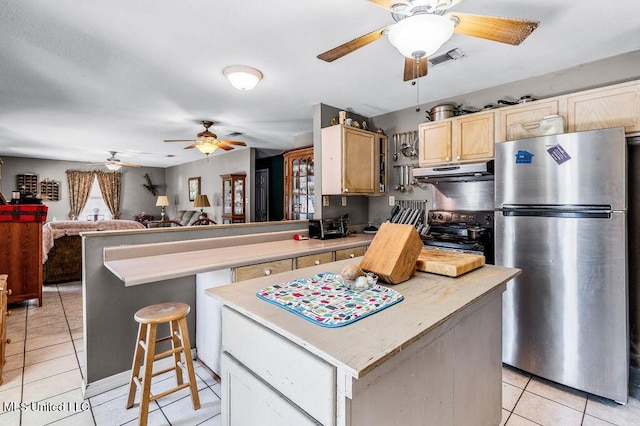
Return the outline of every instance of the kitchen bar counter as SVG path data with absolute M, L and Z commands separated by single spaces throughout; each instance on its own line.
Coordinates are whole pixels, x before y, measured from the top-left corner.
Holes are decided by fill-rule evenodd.
M 104 249 L 105 257 L 104 265 L 127 286 L 131 286 L 218 270 L 295 257 L 366 245 L 370 243 L 374 236 L 366 234 L 355 234 L 347 237 L 324 240 L 312 239 L 295 241 L 288 233 L 287 238 L 262 242 L 241 237 L 230 237 L 211 239 L 210 245 L 216 244 L 215 248 L 206 248 L 207 242 L 200 240 L 192 243 L 186 242 L 155 244 L 146 246 L 138 245 L 134 247 L 123 246 L 119 247 L 108 247 Z M 171 252 L 170 245 L 181 247 L 179 251 Z M 122 252 L 130 252 L 130 257 L 123 258 Z M 234 245 L 218 244 L 227 240 Z M 140 255 L 146 251 L 148 255 Z M 159 249 L 164 245 L 164 250 Z
M 285 413 L 287 419 L 318 421 L 323 424 L 498 424 L 501 417 L 501 302 L 507 281 L 519 274 L 520 270 L 489 265 L 455 278 L 419 272 L 407 282 L 392 287 L 405 297 L 401 302 L 344 327 L 334 328 L 321 327 L 256 297 L 256 291 L 267 286 L 324 272 L 340 272 L 344 265 L 360 263 L 357 258 L 255 279 L 207 290 L 209 294 L 223 303 L 223 424 L 277 417 Z M 252 376 L 258 376 L 269 386 L 248 384 Z M 235 411 L 237 397 L 256 405 L 240 404 L 242 412 Z M 301 363 L 308 366 L 302 372 L 294 366 Z M 251 419 L 242 416 L 258 416 Z

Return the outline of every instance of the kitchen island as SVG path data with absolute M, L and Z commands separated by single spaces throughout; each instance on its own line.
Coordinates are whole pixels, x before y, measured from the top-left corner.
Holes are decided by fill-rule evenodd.
M 86 396 L 93 396 L 127 383 L 133 355 L 132 344 L 136 340 L 137 325 L 132 317 L 138 309 L 151 304 L 175 301 L 189 304 L 193 310 L 187 318 L 191 342 L 195 343 L 199 360 L 216 373 L 220 374 L 219 362 L 221 350 L 221 305 L 203 293 L 206 288 L 240 281 L 249 273 L 269 274 L 278 272 L 280 267 L 289 270 L 302 267 L 306 261 L 330 262 L 344 255 L 362 254 L 373 238 L 370 234 L 359 234 L 328 240 L 295 240 L 292 236 L 306 232 L 299 222 L 268 225 L 272 232 L 255 232 L 262 227 L 256 224 L 239 224 L 210 227 L 217 231 L 231 231 L 235 234 L 196 239 L 202 231 L 197 230 L 195 237 L 189 229 L 169 228 L 165 234 L 188 235 L 174 241 L 131 244 L 131 237 L 162 232 L 153 229 L 128 231 L 127 238 L 108 242 L 116 236 L 117 231 L 85 234 L 87 244 L 100 243 L 100 268 L 90 263 L 83 277 L 86 366 L 83 388 Z M 97 248 L 86 251 L 90 257 L 96 254 Z M 104 280 L 95 279 L 104 274 Z
M 264 287 L 325 272 L 339 273 L 346 264 L 358 264 L 360 259 L 356 258 L 245 281 L 234 285 L 208 289 L 206 293 L 223 303 L 222 415 L 223 424 L 292 424 L 357 425 L 372 424 L 497 425 L 501 418 L 501 338 L 502 294 L 509 280 L 519 274 L 521 270 L 487 265 L 456 278 L 451 278 L 419 272 L 411 279 L 392 288 L 405 296 L 403 301 L 346 326 L 337 328 L 321 327 L 257 297 L 255 292 Z

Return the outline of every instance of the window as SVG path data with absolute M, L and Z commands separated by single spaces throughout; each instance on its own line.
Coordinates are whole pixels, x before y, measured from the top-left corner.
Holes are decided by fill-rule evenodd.
M 111 214 L 102 197 L 102 196 L 97 179 L 94 177 L 92 188 L 88 199 L 83 211 L 79 214 L 78 220 L 86 221 L 105 220 L 111 220 L 112 218 Z

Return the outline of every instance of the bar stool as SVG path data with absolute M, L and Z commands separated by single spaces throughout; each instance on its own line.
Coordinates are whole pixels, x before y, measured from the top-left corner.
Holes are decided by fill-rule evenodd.
M 139 425 L 147 425 L 149 403 L 189 386 L 194 410 L 200 409 L 200 404 L 193 366 L 186 317 L 190 310 L 190 305 L 173 301 L 144 307 L 135 313 L 134 318 L 139 325 L 128 394 L 127 409 L 133 407 L 136 391 L 136 387 L 141 389 Z M 174 370 L 177 383 L 176 387 L 150 397 L 150 392 L 152 377 Z M 154 360 L 162 359 L 173 355 L 173 366 L 157 372 L 152 372 Z M 156 336 L 158 324 L 169 323 L 170 331 L 170 336 L 157 339 Z M 171 340 L 171 349 L 155 355 L 156 343 Z M 184 384 L 183 377 L 183 371 L 188 377 L 188 382 Z M 144 360 L 144 372 L 141 378 L 139 375 Z M 184 363 L 181 358 L 181 353 L 184 353 Z

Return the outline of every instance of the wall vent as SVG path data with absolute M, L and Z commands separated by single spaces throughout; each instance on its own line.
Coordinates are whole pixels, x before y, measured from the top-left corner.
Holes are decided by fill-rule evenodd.
M 460 59 L 466 56 L 466 54 L 458 48 L 455 48 L 441 55 L 429 58 L 429 62 L 430 66 L 434 66 L 450 61 Z

